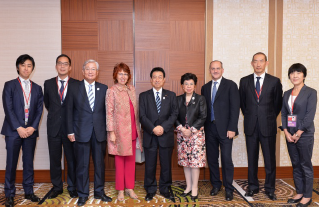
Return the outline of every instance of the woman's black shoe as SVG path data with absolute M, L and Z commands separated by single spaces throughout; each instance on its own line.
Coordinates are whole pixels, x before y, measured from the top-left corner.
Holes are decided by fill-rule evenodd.
M 301 203 L 299 203 L 295 206 L 300 207 L 306 207 L 310 205 L 312 201 L 312 199 L 310 199 L 307 203 L 303 204 Z
M 191 194 L 191 191 L 187 192 L 189 193 L 184 193 L 184 192 L 179 196 L 184 197 L 185 197 Z
M 302 197 L 298 199 L 288 199 L 287 203 L 296 203 L 300 202 L 303 197 Z
M 198 199 L 198 193 L 196 196 L 192 196 L 192 194 L 190 197 L 193 202 L 197 202 L 194 200 Z

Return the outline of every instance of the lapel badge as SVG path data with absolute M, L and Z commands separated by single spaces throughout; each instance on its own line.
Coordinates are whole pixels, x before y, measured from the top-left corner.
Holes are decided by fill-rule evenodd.
M 163 100 L 165 100 L 165 96 L 164 95 Z
M 97 88 L 98 92 L 100 89 L 101 88 Z

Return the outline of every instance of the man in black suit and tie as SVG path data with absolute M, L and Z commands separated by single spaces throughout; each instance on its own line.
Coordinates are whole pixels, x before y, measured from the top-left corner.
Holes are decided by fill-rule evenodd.
M 152 200 L 156 193 L 157 189 L 156 173 L 157 159 L 157 150 L 159 147 L 159 155 L 161 170 L 160 174 L 159 187 L 160 192 L 166 199 L 172 199 L 173 197 L 171 189 L 172 180 L 171 165 L 171 159 L 174 143 L 174 123 L 177 118 L 178 114 L 177 102 L 175 93 L 162 88 L 165 81 L 165 71 L 160 66 L 152 69 L 150 75 L 151 79 L 150 81 L 153 87 L 153 88 L 140 94 L 139 99 L 140 122 L 143 128 L 143 145 L 145 152 L 145 172 L 144 187 L 147 193 L 145 200 L 148 201 Z
M 33 165 L 36 142 L 39 135 L 38 130 L 39 123 L 43 112 L 43 95 L 41 86 L 38 85 L 29 79 L 32 72 L 34 70 L 35 64 L 34 59 L 26 54 L 19 56 L 16 62 L 16 69 L 19 77 L 5 83 L 2 95 L 2 99 L 5 116 L 1 132 L 1 134 L 5 136 L 7 154 L 6 159 L 6 167 L 4 188 L 6 197 L 5 206 L 10 207 L 14 206 L 14 198 L 16 190 L 15 186 L 16 170 L 21 147 L 22 147 L 23 177 L 23 186 L 25 194 L 25 199 L 29 199 L 33 202 L 39 202 L 40 198 L 35 195 L 33 190 L 34 180 L 34 169 Z
M 242 112 L 244 116 L 244 132 L 246 136 L 246 143 L 248 159 L 248 189 L 245 196 L 252 196 L 259 192 L 259 184 L 257 175 L 258 169 L 259 146 L 259 142 L 263 152 L 266 176 L 265 183 L 265 194 L 272 200 L 276 200 L 275 190 L 276 168 L 276 138 L 277 128 L 276 119 L 281 109 L 282 103 L 282 86 L 279 78 L 270 75 L 265 73 L 265 69 L 268 64 L 267 57 L 264 53 L 258 52 L 253 56 L 251 64 L 254 69 L 254 73 L 245 77 L 241 78 L 239 87 L 240 97 L 240 104 Z
M 67 117 L 68 125 L 68 137 L 71 142 L 74 142 L 74 148 L 76 160 L 76 185 L 79 196 L 78 206 L 83 206 L 88 199 L 89 193 L 89 171 L 90 153 L 92 147 L 92 154 L 94 166 L 94 199 L 100 199 L 105 202 L 112 202 L 111 198 L 105 195 L 104 189 L 105 177 L 105 165 L 104 160 L 106 152 L 106 114 L 105 101 L 107 86 L 95 81 L 98 75 L 99 65 L 95 60 L 87 60 L 83 65 L 83 70 L 84 80 L 69 86 L 69 93 Z
M 226 194 L 225 199 L 230 202 L 233 198 L 233 194 L 234 188 L 232 184 L 233 181 L 234 167 L 232 160 L 232 149 L 233 139 L 238 133 L 238 127 L 237 129 L 240 107 L 240 101 L 238 88 L 236 83 L 223 77 L 222 76 L 224 71 L 222 62 L 217 60 L 210 62 L 210 73 L 212 77 L 212 80 L 204 85 L 201 90 L 201 94 L 206 97 L 207 109 L 207 117 L 204 128 L 205 130 L 205 137 L 207 153 L 207 157 L 210 173 L 210 178 L 213 188 L 211 191 L 211 195 L 215 197 L 221 188 L 222 183 L 220 179 L 219 166 L 218 160 L 219 156 L 219 149 L 220 147 L 221 154 L 222 172 L 223 184 L 225 187 Z
M 73 144 L 67 137 L 66 117 L 67 101 L 69 96 L 67 92 L 69 85 L 72 85 L 78 81 L 68 76 L 71 69 L 71 60 L 66 54 L 60 54 L 56 60 L 56 69 L 58 73 L 58 76 L 45 81 L 44 86 L 44 104 L 48 111 L 47 122 L 47 127 L 48 143 L 50 162 L 50 169 L 51 181 L 53 185 L 53 189 L 48 196 L 49 199 L 56 198 L 58 195 L 63 193 L 62 171 L 61 167 L 62 147 L 63 147 L 67 162 L 67 169 L 68 173 L 67 176 L 68 190 L 70 197 L 75 198 L 78 196 L 76 189 L 76 162 L 73 148 Z

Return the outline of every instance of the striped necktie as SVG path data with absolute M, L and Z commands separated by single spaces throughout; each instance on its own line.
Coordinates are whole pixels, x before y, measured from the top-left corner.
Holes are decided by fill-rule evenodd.
M 90 106 L 93 112 L 94 106 L 94 100 L 95 100 L 93 92 L 92 86 L 90 83 L 89 88 L 88 97 Z
M 156 97 L 156 104 L 158 113 L 160 113 L 161 103 L 160 97 L 159 96 L 159 92 L 156 92 L 157 96 Z
M 217 87 L 216 86 L 218 82 L 214 82 L 214 84 L 212 94 L 211 109 L 211 121 L 214 121 L 215 119 L 214 113 L 214 109 L 213 106 L 217 90 Z

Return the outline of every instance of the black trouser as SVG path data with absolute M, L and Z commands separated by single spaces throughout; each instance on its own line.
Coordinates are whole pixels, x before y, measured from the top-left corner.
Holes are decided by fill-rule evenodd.
M 68 185 L 67 190 L 72 191 L 76 190 L 76 161 L 73 147 L 73 143 L 69 141 L 66 134 L 59 132 L 56 137 L 54 137 L 48 136 L 48 144 L 50 160 L 50 171 L 51 181 L 53 185 L 54 190 L 59 191 L 63 190 L 62 173 L 61 163 L 62 155 L 62 145 L 67 162 L 67 181 Z
M 234 171 L 234 167 L 232 159 L 232 147 L 233 139 L 229 139 L 228 137 L 220 137 L 217 130 L 216 126 L 212 121 L 205 129 L 206 152 L 210 173 L 210 179 L 212 186 L 216 188 L 220 188 L 222 184 L 220 179 L 219 162 L 218 163 L 219 156 L 219 148 L 220 146 L 221 156 L 222 170 L 223 184 L 227 192 L 233 192 L 234 188 L 232 184 L 233 180 Z
M 258 120 L 254 132 L 251 136 L 246 135 L 246 143 L 248 159 L 248 189 L 253 190 L 259 189 L 259 184 L 257 175 L 258 171 L 259 148 L 259 144 L 261 145 L 264 161 L 265 171 L 266 175 L 265 184 L 264 186 L 266 191 L 272 193 L 275 191 L 276 169 L 276 135 L 266 137 L 261 134 L 259 127 Z
M 172 185 L 171 159 L 172 155 L 173 147 L 161 147 L 158 142 L 158 137 L 153 135 L 150 147 L 144 147 L 145 153 L 145 170 L 144 187 L 147 193 L 156 193 L 157 189 L 156 171 L 157 163 L 157 150 L 159 147 L 159 157 L 161 169 L 160 172 L 159 189 L 161 193 L 168 193 L 169 191 L 168 187 Z
M 297 194 L 303 194 L 303 196 L 307 198 L 311 198 L 312 197 L 313 185 L 313 168 L 311 160 L 313 151 L 314 141 L 314 137 L 312 136 L 301 136 L 297 143 L 295 143 L 287 142 L 287 145 L 290 158 L 292 163 L 293 171 L 293 176 Z

